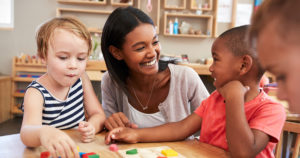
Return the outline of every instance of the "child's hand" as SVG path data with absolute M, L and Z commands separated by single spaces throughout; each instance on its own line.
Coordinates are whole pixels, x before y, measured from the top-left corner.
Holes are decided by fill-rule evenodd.
M 129 119 L 126 117 L 124 113 L 120 112 L 113 114 L 105 120 L 105 127 L 109 130 L 111 130 L 118 127 L 125 127 L 134 128 L 138 128 L 138 126 L 136 124 L 130 123 Z
M 226 84 L 222 87 L 218 89 L 218 91 L 225 99 L 226 100 L 231 98 L 229 97 L 236 97 L 234 98 L 241 96 L 239 97 L 244 97 L 244 96 L 249 89 L 249 87 L 248 86 L 244 86 L 240 81 L 234 80 L 235 81 L 231 81 Z
M 44 146 L 50 153 L 52 157 L 57 158 L 58 156 L 63 157 L 72 157 L 79 158 L 79 154 L 77 150 L 76 145 L 72 139 L 65 133 L 60 130 L 50 126 L 46 126 L 42 128 L 41 127 L 40 135 L 40 139 L 42 146 Z
M 136 131 L 136 129 L 129 128 L 123 127 L 118 127 L 120 128 L 116 128 L 107 133 L 105 137 L 105 143 L 108 144 L 115 140 L 121 141 L 129 143 L 137 143 L 138 141 L 138 135 Z
M 81 136 L 81 141 L 87 143 L 93 141 L 95 136 L 95 128 L 91 123 L 84 121 L 83 121 L 79 123 L 78 131 L 80 132 Z

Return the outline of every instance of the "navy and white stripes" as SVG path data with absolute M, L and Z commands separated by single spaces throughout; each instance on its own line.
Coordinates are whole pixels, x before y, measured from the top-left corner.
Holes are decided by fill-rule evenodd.
M 83 101 L 83 92 L 82 83 L 81 79 L 78 79 L 74 85 L 70 88 L 67 98 L 65 101 L 61 101 L 57 99 L 46 89 L 40 84 L 38 82 L 34 81 L 27 87 L 29 88 L 30 87 L 38 89 L 42 94 L 44 98 L 44 102 L 42 118 L 42 124 L 45 125 L 50 125 L 60 129 L 69 129 L 73 128 L 78 127 L 79 122 L 85 120 Z

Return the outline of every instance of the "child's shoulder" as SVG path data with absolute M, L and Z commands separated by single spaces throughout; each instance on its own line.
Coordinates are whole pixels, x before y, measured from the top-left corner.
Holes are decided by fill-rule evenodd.
M 257 111 L 261 111 L 264 112 L 268 111 L 272 111 L 272 113 L 276 114 L 276 113 L 281 115 L 285 115 L 285 110 L 283 105 L 279 102 L 270 97 L 270 96 L 263 91 L 261 91 L 259 95 L 253 100 L 251 102 L 254 106 Z

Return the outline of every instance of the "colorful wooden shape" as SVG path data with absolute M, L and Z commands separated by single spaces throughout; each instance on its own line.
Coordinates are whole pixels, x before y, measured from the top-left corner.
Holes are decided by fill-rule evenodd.
M 165 149 L 167 150 L 162 150 L 161 153 L 166 156 L 168 157 L 177 156 L 178 156 L 178 153 L 175 151 L 171 149 Z

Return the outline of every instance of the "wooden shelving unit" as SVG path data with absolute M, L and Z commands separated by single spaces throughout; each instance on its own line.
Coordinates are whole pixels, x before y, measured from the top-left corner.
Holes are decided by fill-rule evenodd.
M 65 4 L 71 4 L 86 5 L 106 5 L 107 3 L 107 1 L 106 0 L 100 1 L 91 1 L 75 0 L 57 0 L 58 3 Z
M 188 14 L 170 13 L 165 13 L 164 16 L 164 26 L 165 26 L 163 31 L 165 36 L 184 37 L 203 38 L 207 38 L 212 37 L 212 33 L 211 35 L 213 24 L 213 16 L 211 15 L 204 15 Z M 195 30 L 201 30 L 202 33 L 200 34 L 182 34 L 184 33 L 178 34 L 171 34 L 167 33 L 167 24 L 170 19 L 174 21 L 175 18 L 178 18 L 179 22 L 184 20 L 191 19 L 193 20 L 194 24 L 200 23 L 195 27 Z M 209 34 L 206 33 L 210 32 L 209 33 Z M 197 27 L 199 28 L 196 28 Z
M 25 55 L 24 56 L 20 58 L 16 57 L 13 58 L 12 67 L 12 80 L 11 89 L 10 110 L 12 114 L 18 114 L 18 115 L 22 114 L 22 112 L 19 107 L 20 107 L 21 103 L 17 102 L 24 97 L 24 93 L 21 93 L 18 88 L 19 88 L 18 85 L 22 84 L 26 84 L 27 86 L 31 82 L 37 78 L 30 77 L 30 74 L 34 74 L 35 77 L 38 73 L 41 75 L 46 72 L 46 66 L 40 61 L 42 60 L 33 59 Z M 101 81 L 102 76 L 104 71 L 108 70 L 107 69 L 104 61 L 99 61 L 91 60 L 87 62 L 86 71 L 91 81 Z M 29 77 L 20 77 L 21 75 L 19 74 L 29 74 Z
M 11 87 L 11 76 L 0 76 L 0 123 L 1 123 L 5 121 L 10 119 L 11 117 L 10 110 L 10 106 L 8 106 L 12 103 L 10 101 Z
M 133 6 L 133 0 L 129 0 L 129 1 L 125 3 L 126 2 L 123 3 L 119 1 L 121 0 L 111 0 L 111 4 L 112 6 L 121 7 Z
M 148 12 L 147 5 L 147 1 L 145 0 L 137 0 L 137 8 L 138 8 L 148 15 L 149 16 L 150 16 L 153 21 L 156 28 L 156 33 L 158 34 L 160 33 L 159 28 L 160 30 L 160 12 L 161 8 L 160 3 L 161 5 L 161 0 L 152 0 L 151 2 L 152 7 L 152 11 L 150 12 Z
M 82 9 L 66 8 L 57 8 L 56 15 L 58 17 L 62 15 L 62 13 L 68 12 L 69 13 L 78 13 L 91 14 L 95 14 L 106 15 L 107 17 L 113 12 L 110 10 L 98 10 Z M 94 33 L 100 33 L 101 35 L 102 31 L 102 28 L 91 27 L 87 26 L 89 31 L 89 32 Z
M 189 8 L 184 7 L 180 6 L 174 7 L 175 6 L 170 7 L 167 2 L 172 1 L 170 0 L 164 0 L 164 6 L 165 10 L 163 20 L 164 24 L 163 25 L 163 33 L 165 36 L 176 37 L 180 37 L 203 38 L 209 38 L 216 37 L 217 29 L 217 12 L 218 0 L 203 0 L 198 2 L 198 0 L 191 0 L 188 2 L 190 6 Z M 175 19 L 178 19 L 178 34 L 175 34 L 169 33 L 168 29 L 169 25 L 169 22 L 174 22 Z M 182 31 L 182 30 L 181 26 L 182 22 L 186 22 L 189 26 L 188 25 L 190 31 Z M 177 4 L 181 4 L 180 3 L 185 5 L 185 0 L 176 0 Z M 178 9 L 177 8 L 185 9 L 181 11 L 174 12 L 174 9 Z M 200 2 L 204 2 L 204 5 L 199 6 Z M 175 3 L 175 0 L 172 2 Z
M 212 11 L 213 7 L 213 2 L 212 2 L 213 0 L 202 0 L 202 1 L 201 0 L 202 4 L 198 1 L 200 0 L 191 0 L 190 7 L 191 10 L 197 10 L 208 11 Z M 203 2 L 204 1 L 204 4 Z
M 97 14 L 106 14 L 108 15 L 112 13 L 112 11 L 100 10 L 96 10 L 82 9 L 66 8 L 57 8 L 57 16 L 61 16 L 61 13 L 64 12 L 73 12 L 82 13 Z
M 186 9 L 186 0 L 164 0 L 164 7 L 165 9 L 180 10 Z

